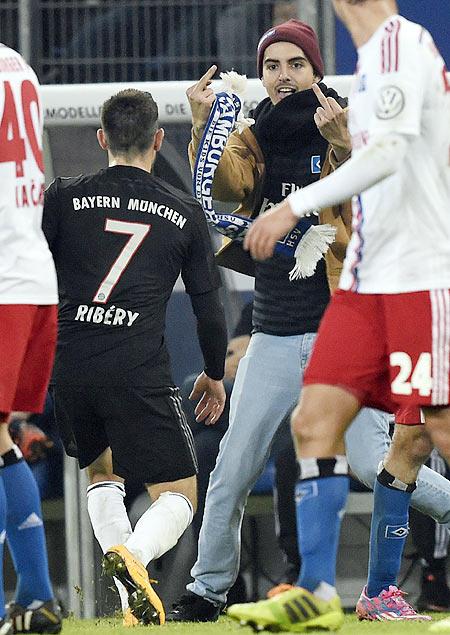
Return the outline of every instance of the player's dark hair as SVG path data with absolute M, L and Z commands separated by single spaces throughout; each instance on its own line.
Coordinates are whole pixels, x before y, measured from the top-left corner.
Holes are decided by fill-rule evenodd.
M 101 125 L 105 133 L 110 151 L 114 154 L 141 154 L 149 149 L 153 141 L 154 136 L 157 130 L 158 108 L 156 103 L 150 93 L 134 89 L 126 89 L 117 93 L 104 102 L 101 111 Z

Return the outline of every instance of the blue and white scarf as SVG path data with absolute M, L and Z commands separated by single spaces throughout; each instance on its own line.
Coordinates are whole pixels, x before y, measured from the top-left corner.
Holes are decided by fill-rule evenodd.
M 193 194 L 202 206 L 208 223 L 222 234 L 234 240 L 242 240 L 252 223 L 252 219 L 231 213 L 215 213 L 213 206 L 212 188 L 214 175 L 230 134 L 236 128 L 239 132 L 255 122 L 251 119 L 247 119 L 241 114 L 242 103 L 238 94 L 243 92 L 247 78 L 232 71 L 228 73 L 221 73 L 225 91 L 217 93 L 200 143 L 193 174 Z M 317 264 L 334 240 L 336 229 L 328 224 L 311 226 L 303 234 L 302 221 L 282 240 L 276 243 L 275 253 L 290 258 L 295 258 L 295 265 L 288 276 L 290 280 L 312 276 L 316 269 Z

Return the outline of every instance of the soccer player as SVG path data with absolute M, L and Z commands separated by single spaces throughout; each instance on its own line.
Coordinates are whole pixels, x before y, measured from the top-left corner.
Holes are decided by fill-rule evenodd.
M 42 111 L 39 82 L 34 72 L 19 53 L 0 43 L 0 228 L 1 232 L 0 269 L 0 546 L 2 562 L 5 533 L 18 577 L 15 598 L 6 616 L 3 586 L 2 564 L 0 564 L 0 633 L 5 634 L 12 628 L 16 631 L 58 633 L 61 629 L 60 608 L 54 600 L 49 575 L 44 531 L 39 493 L 35 480 L 18 447 L 14 444 L 8 431 L 8 422 L 12 411 L 42 412 L 54 356 L 57 314 L 57 286 L 54 264 L 41 228 L 44 181 L 42 149 Z
M 450 178 L 449 157 L 450 135 L 450 86 L 443 61 L 428 31 L 398 15 L 394 0 L 332 0 L 337 14 L 346 24 L 358 49 L 358 62 L 350 97 L 349 129 L 352 136 L 353 157 L 333 175 L 294 194 L 254 224 L 246 239 L 246 246 L 257 260 L 270 257 L 275 243 L 308 212 L 353 196 L 353 232 L 340 282 L 319 329 L 318 337 L 305 377 L 305 386 L 292 420 L 300 468 L 300 479 L 297 488 L 300 548 L 304 562 L 297 588 L 273 600 L 229 609 L 235 619 L 298 632 L 316 626 L 333 629 L 342 624 L 342 614 L 335 588 L 335 566 L 340 514 L 347 496 L 348 484 L 343 433 L 361 407 L 369 404 L 391 412 L 400 407 L 421 407 L 425 416 L 425 428 L 443 455 L 450 461 L 449 357 L 450 343 Z M 374 488 L 395 492 L 397 516 L 407 517 L 412 480 L 400 482 L 384 468 Z M 395 539 L 398 527 L 388 526 L 386 536 Z
M 87 492 L 89 513 L 95 535 L 105 555 L 103 568 L 118 579 L 127 623 L 164 623 L 164 608 L 149 581 L 146 566 L 174 546 L 191 521 L 196 507 L 196 460 L 192 437 L 184 415 L 178 390 L 172 382 L 164 336 L 166 306 L 180 272 L 197 318 L 198 335 L 206 367 L 196 381 L 190 398 L 200 399 L 196 409 L 197 420 L 212 424 L 219 418 L 225 404 L 225 393 L 222 381 L 227 340 L 224 313 L 218 294 L 220 283 L 204 215 L 200 205 L 191 197 L 150 174 L 165 133 L 157 124 L 158 109 L 150 93 L 125 89 L 104 102 L 97 138 L 102 149 L 107 152 L 109 167 L 94 174 L 70 178 L 57 178 L 46 191 L 43 225 L 55 261 L 60 289 L 60 315 L 57 351 L 52 386 L 56 417 L 68 455 L 77 456 L 81 468 L 87 467 L 91 484 Z M 132 532 L 124 504 L 124 479 L 146 483 L 152 503 Z

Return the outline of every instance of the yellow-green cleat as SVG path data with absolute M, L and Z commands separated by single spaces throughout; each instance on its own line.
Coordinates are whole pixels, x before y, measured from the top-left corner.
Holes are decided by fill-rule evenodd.
M 227 611 L 227 615 L 238 622 L 243 626 L 250 626 L 256 631 L 267 631 L 276 632 L 285 631 L 300 633 L 315 629 L 330 630 L 337 630 L 343 625 L 344 617 L 339 597 L 336 595 L 326 602 L 310 592 L 300 587 L 295 587 L 290 590 L 280 594 L 268 600 L 263 600 L 255 603 L 239 604 L 232 605 Z
M 128 593 L 129 610 L 139 624 L 158 624 L 163 625 L 165 621 L 165 613 L 163 604 L 151 585 L 154 580 L 150 581 L 146 568 L 133 555 L 124 545 L 119 545 L 109 548 L 103 557 L 102 566 L 105 574 L 116 578 L 125 586 Z M 131 621 L 131 616 L 124 616 Z

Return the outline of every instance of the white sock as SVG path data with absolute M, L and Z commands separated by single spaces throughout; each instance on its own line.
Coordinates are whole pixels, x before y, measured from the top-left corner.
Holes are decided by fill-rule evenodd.
M 173 547 L 192 521 L 193 511 L 190 501 L 182 494 L 170 492 L 164 492 L 141 517 L 137 523 L 133 532 L 125 545 L 134 556 L 146 566 L 151 561 L 157 559 Z
M 124 503 L 125 489 L 122 483 L 114 481 L 105 481 L 91 485 L 87 489 L 87 503 L 88 511 L 95 536 L 104 554 L 112 546 L 125 543 L 132 531 Z M 128 607 L 128 594 L 125 588 L 115 577 L 115 583 L 119 593 L 122 608 L 124 612 Z

